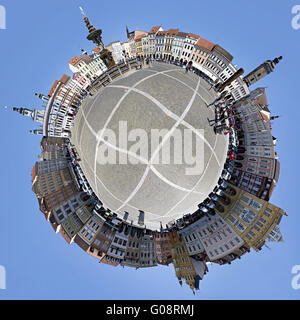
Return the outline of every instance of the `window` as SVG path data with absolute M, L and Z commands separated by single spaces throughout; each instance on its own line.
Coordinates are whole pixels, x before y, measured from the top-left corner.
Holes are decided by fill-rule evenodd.
M 269 213 L 265 211 L 263 214 L 268 217 L 270 217 L 270 214 Z

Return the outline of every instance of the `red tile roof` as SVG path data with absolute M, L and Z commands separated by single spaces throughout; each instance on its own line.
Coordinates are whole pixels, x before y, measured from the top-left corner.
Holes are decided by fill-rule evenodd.
M 167 31 L 160 31 L 156 34 L 159 36 L 162 35 L 166 35 L 167 33 Z
M 179 31 L 179 29 L 170 29 L 166 32 L 169 34 L 174 35 L 178 33 Z
M 136 41 L 137 37 L 139 37 L 139 40 L 143 35 L 148 34 L 146 32 L 138 30 L 135 31 L 135 37 L 134 38 Z
M 65 84 L 70 78 L 68 75 L 64 74 L 63 75 L 60 80 L 60 82 L 64 83 Z
M 58 80 L 55 80 L 48 94 L 49 97 L 51 97 L 54 92 L 55 89 L 58 83 Z
M 182 32 L 179 31 L 177 34 L 177 36 L 184 37 L 185 37 L 189 34 L 188 33 Z
M 149 33 L 155 33 L 162 27 L 160 26 L 155 26 L 157 27 L 152 27 L 152 28 Z
M 210 51 L 212 51 L 215 45 L 207 40 L 200 37 L 197 42 L 196 45 L 200 46 L 201 47 Z
M 192 33 L 188 33 L 188 37 L 189 36 L 193 38 L 198 39 L 200 38 L 200 36 Z
M 143 34 L 139 34 L 141 35 L 137 35 L 135 38 L 135 40 L 139 40 L 145 35 Z
M 69 63 L 70 64 L 74 66 L 75 65 L 81 60 L 81 58 L 77 56 L 76 56 L 70 60 Z
M 118 40 L 111 42 L 104 47 L 106 47 L 111 45 L 115 43 L 120 43 L 120 41 Z
M 95 48 L 91 50 L 96 53 L 100 53 L 100 49 L 99 48 Z

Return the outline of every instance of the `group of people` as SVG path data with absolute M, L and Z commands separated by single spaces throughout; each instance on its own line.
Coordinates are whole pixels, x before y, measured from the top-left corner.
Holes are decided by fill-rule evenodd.
M 207 119 L 210 125 L 210 126 L 214 126 L 214 130 L 215 134 L 223 134 L 221 133 L 228 134 L 235 126 L 235 116 L 232 111 L 230 107 L 231 107 L 234 101 L 234 100 L 231 94 L 225 91 L 217 98 L 217 99 L 207 106 L 207 107 L 214 106 L 215 108 L 215 118 L 213 119 Z

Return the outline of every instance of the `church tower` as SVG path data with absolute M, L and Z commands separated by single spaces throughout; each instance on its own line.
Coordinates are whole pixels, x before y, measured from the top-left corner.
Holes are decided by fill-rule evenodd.
M 42 100 L 42 101 L 47 102 L 49 101 L 49 97 L 42 94 L 35 93 L 35 96 Z
M 267 75 L 275 70 L 276 63 L 277 64 L 278 64 L 282 58 L 282 56 L 278 57 L 273 60 L 268 60 L 252 71 L 246 76 L 245 75 L 244 80 L 248 87 L 252 85 L 256 82 L 263 78 Z
M 42 125 L 44 120 L 44 110 L 35 110 L 37 109 L 32 110 L 27 108 L 20 107 L 22 108 L 13 107 L 12 110 L 19 113 L 20 114 L 24 116 L 30 117 L 32 120 L 38 122 Z
M 42 129 L 36 129 L 28 131 L 32 134 L 37 135 L 43 135 L 43 133 Z

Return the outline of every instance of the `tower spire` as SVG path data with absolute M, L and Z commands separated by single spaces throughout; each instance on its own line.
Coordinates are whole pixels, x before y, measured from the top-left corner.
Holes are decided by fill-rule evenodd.
M 268 60 L 263 63 L 255 69 L 248 74 L 248 75 L 244 77 L 244 81 L 247 85 L 248 87 L 263 78 L 267 75 L 275 70 L 275 67 L 282 59 L 284 57 L 280 56 L 272 60 Z
M 35 93 L 35 96 L 44 101 L 49 101 L 49 97 L 42 94 Z
M 38 123 L 43 124 L 44 116 L 44 111 L 42 110 L 35 110 L 37 109 L 32 110 L 27 108 L 19 107 L 11 107 L 12 111 L 18 112 L 20 114 L 24 116 L 30 117 L 33 121 L 40 122 Z
M 33 129 L 35 130 L 30 130 L 29 133 L 36 135 L 42 135 L 43 134 L 42 129 Z
M 102 42 L 102 36 L 101 38 L 102 30 L 100 29 L 96 30 L 96 28 L 91 24 L 84 11 L 82 7 L 79 7 L 84 21 L 87 28 L 88 28 L 89 34 L 87 37 L 87 39 L 94 42 L 101 51 L 104 47 L 104 46 Z

